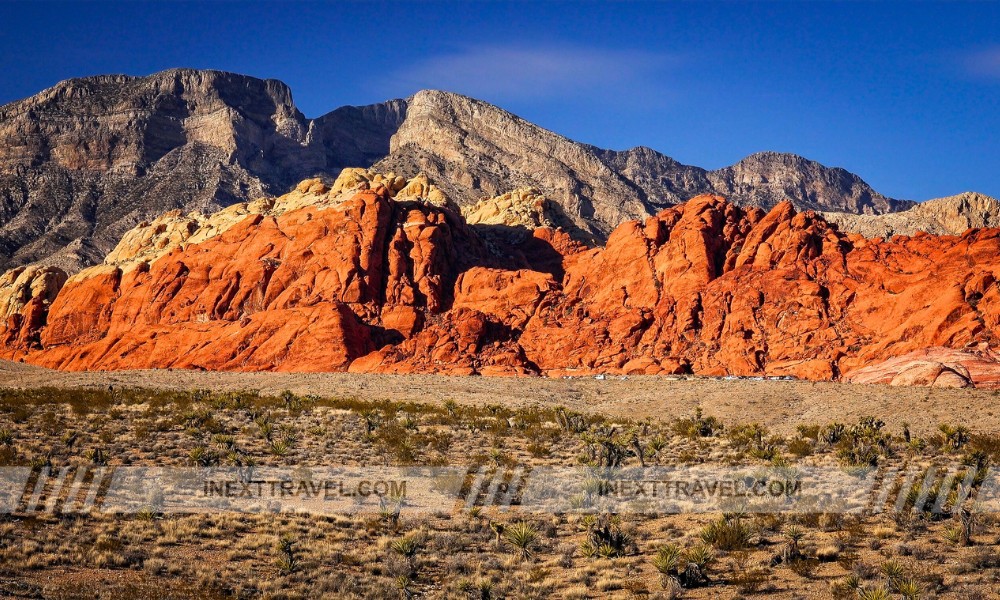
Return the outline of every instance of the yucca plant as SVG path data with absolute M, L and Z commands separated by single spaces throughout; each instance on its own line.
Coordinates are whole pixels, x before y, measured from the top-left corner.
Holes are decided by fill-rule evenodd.
M 683 558 L 680 548 L 674 544 L 667 544 L 659 548 L 652 562 L 654 567 L 661 575 L 664 588 L 670 586 L 679 587 L 679 583 L 678 576 Z
M 969 442 L 971 435 L 970 430 L 964 426 L 953 426 L 946 424 L 940 424 L 939 429 L 944 437 L 944 441 L 955 450 L 959 450 Z
M 413 591 L 411 588 L 411 581 L 409 577 L 405 575 L 400 575 L 395 580 L 397 588 L 400 592 L 401 597 L 404 600 L 408 600 L 413 598 Z
M 289 452 L 289 447 L 287 441 L 283 440 L 273 440 L 270 445 L 270 449 L 271 453 L 275 456 L 284 456 Z
M 294 572 L 299 564 L 295 552 L 294 547 L 297 542 L 295 538 L 289 534 L 285 534 L 280 537 L 278 541 L 278 546 L 279 556 L 277 562 L 279 569 L 283 572 L 287 574 Z
M 784 534 L 788 540 L 788 544 L 785 550 L 785 559 L 789 561 L 797 559 L 801 557 L 801 553 L 799 547 L 799 543 L 805 536 L 805 532 L 799 525 L 791 524 L 785 528 Z
M 504 528 L 503 533 L 505 540 L 517 549 L 522 558 L 527 558 L 531 556 L 532 552 L 532 547 L 536 542 L 538 538 L 538 532 L 531 524 L 525 521 L 521 521 Z
M 633 537 L 623 529 L 620 518 L 616 515 L 602 515 L 588 523 L 588 541 L 596 549 L 596 553 L 603 557 L 616 557 L 626 555 L 634 548 Z
M 106 451 L 99 447 L 90 450 L 85 453 L 86 458 L 90 460 L 93 465 L 102 466 L 107 464 L 108 458 Z
M 859 575 L 855 573 L 850 573 L 846 576 L 845 576 L 842 582 L 845 587 L 850 590 L 855 591 L 861 589 L 861 579 Z
M 892 597 L 890 593 L 886 588 L 879 586 L 880 587 L 868 588 L 862 588 L 857 591 L 858 599 L 861 600 L 891 600 Z
M 715 560 L 715 554 L 710 546 L 703 544 L 699 544 L 685 552 L 684 557 L 687 563 L 696 565 L 700 571 L 704 571 L 709 564 Z
M 662 575 L 671 576 L 675 575 L 681 562 L 682 554 L 678 546 L 674 544 L 667 544 L 659 548 L 656 555 L 653 560 L 653 565 Z
M 842 579 L 833 583 L 831 587 L 831 590 L 835 598 L 857 597 L 857 591 L 861 588 L 861 578 L 855 573 L 850 573 Z
M 887 580 L 888 584 L 890 590 L 897 590 L 900 583 L 906 579 L 907 574 L 906 569 L 902 564 L 895 560 L 890 559 L 884 562 L 881 569 Z
M 945 540 L 954 545 L 960 545 L 963 537 L 963 528 L 957 524 L 956 525 L 945 527 L 943 534 Z
M 897 586 L 897 592 L 906 600 L 917 600 L 921 597 L 922 589 L 918 583 L 911 579 L 907 579 L 900 582 Z
M 392 541 L 390 545 L 391 549 L 397 553 L 407 558 L 413 558 L 419 549 L 419 544 L 414 538 L 408 537 L 404 537 Z

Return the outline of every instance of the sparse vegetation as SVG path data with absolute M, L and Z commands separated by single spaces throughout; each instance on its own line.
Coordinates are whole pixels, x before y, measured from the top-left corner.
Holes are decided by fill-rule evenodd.
M 964 503 L 966 481 L 977 487 L 1000 449 L 996 436 L 954 426 L 940 429 L 919 449 L 895 426 L 895 437 L 878 419 L 864 419 L 853 425 L 801 425 L 786 439 L 757 424 L 725 423 L 698 411 L 686 418 L 636 421 L 578 413 L 563 408 L 476 406 L 454 402 L 436 405 L 282 394 L 152 391 L 116 389 L 113 396 L 104 390 L 54 391 L 52 398 L 35 390 L 0 390 L 0 458 L 3 464 L 72 469 L 135 465 L 256 467 L 286 465 L 471 465 L 492 474 L 545 465 L 588 464 L 597 468 L 682 465 L 687 463 L 742 464 L 791 472 L 803 465 L 919 467 L 910 486 L 890 485 L 886 512 L 871 514 L 612 514 L 525 514 L 515 507 L 506 515 L 487 504 L 433 514 L 410 515 L 405 496 L 381 495 L 374 514 L 322 516 L 303 514 L 164 514 L 155 501 L 132 515 L 44 514 L 0 520 L 0 574 L 45 596 L 71 596 L 77 581 L 65 575 L 67 566 L 86 575 L 96 597 L 164 597 L 168 579 L 172 597 L 296 598 L 309 594 L 343 598 L 414 598 L 657 597 L 773 594 L 777 597 L 827 581 L 834 596 L 845 598 L 924 598 L 947 595 L 974 597 L 973 591 L 990 589 L 998 575 L 996 520 Z M 921 497 L 920 490 L 930 466 L 962 463 L 948 484 L 942 470 Z M 126 594 L 116 580 L 134 581 Z M 898 497 L 904 501 L 902 512 L 891 509 Z

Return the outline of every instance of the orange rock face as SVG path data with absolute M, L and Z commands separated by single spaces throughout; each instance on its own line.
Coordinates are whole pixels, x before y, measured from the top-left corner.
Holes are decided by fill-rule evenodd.
M 559 231 L 541 228 L 516 246 L 490 250 L 453 210 L 419 201 L 394 201 L 380 188 L 325 208 L 305 206 L 276 216 L 251 215 L 217 236 L 172 250 L 130 270 L 108 265 L 72 277 L 52 299 L 34 302 L 23 284 L 17 305 L 31 316 L 8 319 L 4 356 L 61 369 L 108 369 L 170 367 L 210 369 L 381 372 L 426 372 L 499 375 L 571 373 L 787 375 L 809 379 L 839 379 L 874 364 L 928 348 L 994 348 L 1000 329 L 1000 230 L 972 230 L 959 237 L 916 236 L 874 241 L 840 233 L 814 213 L 796 214 L 789 203 L 768 212 L 737 207 L 716 196 L 701 196 L 644 221 L 621 224 L 601 249 L 584 249 Z M 900 381 L 959 386 L 964 370 L 945 364 L 911 369 Z M 969 372 L 972 383 L 997 383 L 982 359 Z
M 52 303 L 40 335 L 41 352 L 28 352 L 28 361 L 62 369 L 111 369 L 165 367 L 237 370 L 341 370 L 385 340 L 407 338 L 420 328 L 423 312 L 440 312 L 451 300 L 451 293 L 460 263 L 454 247 L 456 232 L 466 234 L 464 247 L 477 253 L 474 241 L 450 213 L 421 203 L 392 201 L 383 194 L 364 192 L 335 207 L 322 210 L 303 208 L 273 218 L 253 214 L 214 238 L 177 250 L 126 272 L 112 266 L 99 267 L 70 280 Z

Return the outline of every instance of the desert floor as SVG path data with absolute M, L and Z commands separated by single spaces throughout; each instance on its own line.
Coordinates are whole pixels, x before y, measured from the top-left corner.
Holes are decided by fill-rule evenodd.
M 959 485 L 970 474 L 980 490 L 989 468 L 1000 464 L 1000 430 L 995 391 L 910 388 L 788 381 L 642 377 L 562 379 L 158 371 L 66 373 L 5 361 L 0 364 L 0 467 L 31 467 L 32 479 L 13 514 L 0 514 L 0 598 L 337 598 L 358 599 L 409 598 L 726 599 L 761 597 L 776 599 L 995 598 L 1000 587 L 1000 513 L 978 510 Z M 745 465 L 782 469 L 879 467 L 915 475 L 885 481 L 888 504 L 869 512 L 656 513 L 502 510 L 490 504 L 445 506 L 431 513 L 403 514 L 389 510 L 329 515 L 287 512 L 170 512 L 150 507 L 127 513 L 66 509 L 80 499 L 55 480 L 58 473 L 92 474 L 124 466 L 205 467 L 441 466 L 459 465 L 500 477 L 522 467 Z
M 264 395 L 275 395 L 287 390 L 299 395 L 353 397 L 362 401 L 383 400 L 440 404 L 450 400 L 462 404 L 478 406 L 493 404 L 514 408 L 563 406 L 575 411 L 635 419 L 669 420 L 690 415 L 697 407 L 727 424 L 757 422 L 780 434 L 794 433 L 798 425 L 839 422 L 852 423 L 862 416 L 876 416 L 894 431 L 907 422 L 916 435 L 935 433 L 940 423 L 964 424 L 984 433 L 1000 431 L 1000 390 L 943 389 L 820 382 L 704 378 L 696 377 L 681 379 L 651 376 L 556 379 L 537 377 L 498 378 L 427 375 L 358 375 L 342 373 L 251 373 L 160 370 L 100 372 L 64 372 L 0 360 L 0 387 L 35 388 L 44 386 L 93 388 L 138 387 L 168 390 L 258 391 Z

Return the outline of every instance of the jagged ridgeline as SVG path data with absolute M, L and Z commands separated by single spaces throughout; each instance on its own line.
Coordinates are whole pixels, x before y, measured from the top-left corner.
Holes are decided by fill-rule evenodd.
M 550 201 L 549 211 L 579 240 L 601 244 L 616 226 L 629 219 L 646 217 L 701 193 L 719 193 L 738 205 L 769 208 L 788 198 L 796 208 L 878 215 L 910 206 L 877 193 L 857 176 L 791 155 L 759 153 L 716 172 L 685 165 L 646 147 L 614 152 L 574 142 L 484 102 L 446 92 L 422 91 L 408 98 L 360 107 L 342 107 L 316 119 L 306 118 L 294 105 L 290 89 L 282 82 L 214 71 L 172 70 L 145 77 L 111 75 L 65 81 L 30 98 L 0 107 L 0 269 L 35 263 L 53 264 L 70 273 L 101 261 L 127 230 L 171 210 L 212 212 L 242 202 L 285 193 L 304 178 L 320 177 L 329 184 L 344 167 L 370 167 L 411 179 L 422 171 L 450 202 L 462 208 L 519 189 L 533 189 Z
M 1000 384 L 1000 361 L 993 349 L 1000 334 L 1000 292 L 995 275 L 1000 229 L 973 229 L 960 236 L 898 236 L 888 240 L 842 232 L 814 211 L 796 212 L 789 201 L 769 209 L 738 207 L 719 196 L 702 195 L 645 219 L 619 224 L 601 249 L 573 240 L 556 205 L 531 187 L 459 208 L 423 174 L 413 178 L 363 169 L 346 169 L 330 187 L 319 179 L 305 180 L 286 196 L 237 204 L 211 214 L 170 212 L 129 232 L 101 264 L 69 276 L 54 267 L 15 269 L 0 279 L 0 357 L 68 370 L 167 368 L 255 371 L 328 371 L 502 375 L 673 374 L 788 376 L 814 380 L 853 379 L 955 386 Z

